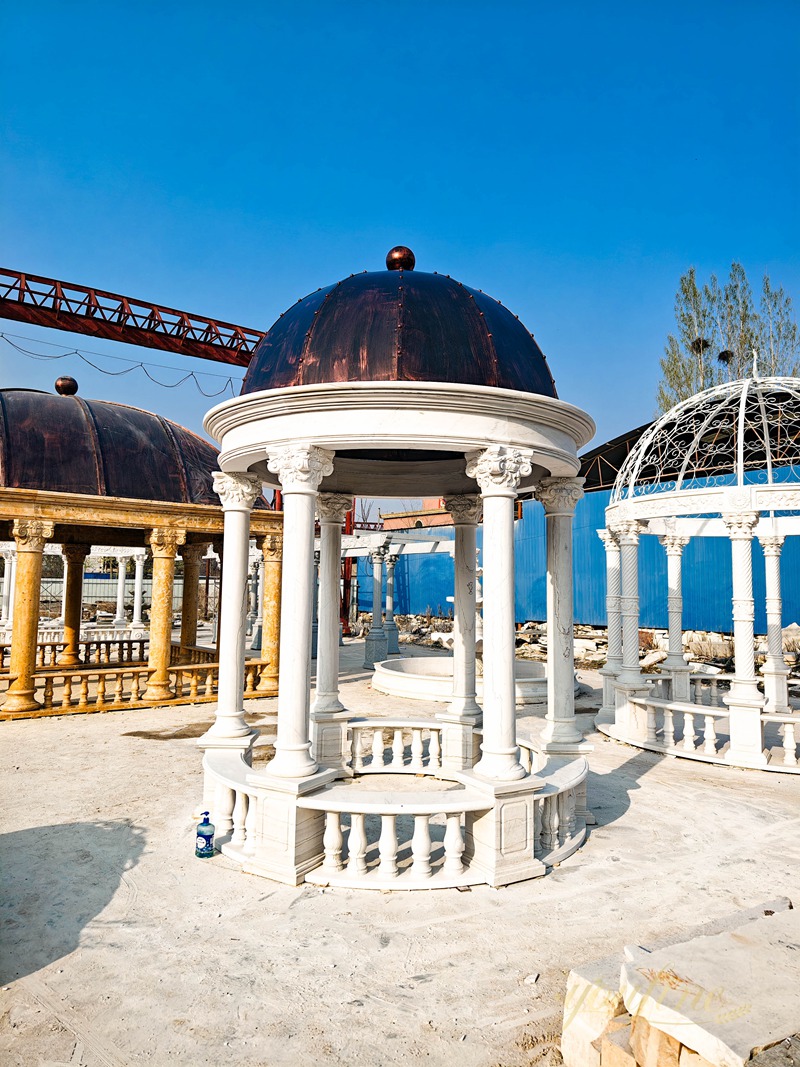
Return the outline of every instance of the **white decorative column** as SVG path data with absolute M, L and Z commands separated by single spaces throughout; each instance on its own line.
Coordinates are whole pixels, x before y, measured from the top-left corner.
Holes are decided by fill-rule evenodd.
M 603 676 L 603 704 L 599 712 L 605 722 L 613 717 L 615 706 L 614 684 L 622 665 L 622 636 L 620 606 L 621 588 L 620 557 L 620 548 L 613 530 L 605 529 L 596 531 L 605 548 L 606 564 L 607 657 L 605 666 L 598 672 Z
M 385 617 L 383 627 L 386 634 L 388 655 L 400 655 L 397 624 L 394 620 L 394 612 L 395 568 L 399 558 L 398 554 L 387 554 L 386 559 L 386 594 Z
M 466 472 L 468 476 L 476 479 L 480 488 L 483 506 L 484 546 L 492 546 L 483 555 L 484 638 L 483 643 L 484 686 L 482 755 L 475 767 L 476 774 L 495 781 L 521 780 L 526 774 L 519 760 L 519 751 L 516 741 L 515 670 L 514 505 L 520 481 L 531 472 L 531 451 L 494 445 L 484 451 L 468 454 Z
M 474 729 L 482 723 L 482 711 L 476 699 L 476 622 L 477 618 L 476 535 L 482 512 L 481 499 L 476 495 L 456 495 L 445 499 L 445 507 L 454 520 L 454 566 L 453 697 L 445 710 L 438 712 L 436 717 L 445 724 L 442 731 L 442 764 L 444 769 L 465 769 L 474 766 L 479 756 L 478 736 Z
M 116 613 L 113 623 L 113 627 L 124 627 L 127 623 L 124 607 L 125 584 L 128 555 L 124 554 L 117 554 L 118 569 L 117 584 L 116 607 Z
M 365 639 L 365 660 L 363 665 L 365 669 L 374 669 L 375 663 L 384 661 L 388 656 L 386 632 L 383 627 L 383 599 L 382 582 L 383 562 L 388 550 L 383 547 L 372 552 L 371 556 L 373 567 L 373 599 L 372 622 L 370 630 Z
M 646 713 L 631 702 L 631 698 L 641 698 L 649 693 L 649 687 L 639 668 L 639 607 L 638 584 L 638 538 L 646 529 L 646 523 L 631 518 L 617 523 L 614 531 L 620 547 L 620 581 L 621 585 L 620 608 L 622 627 L 622 664 L 615 683 L 616 712 L 615 717 L 616 735 L 624 740 L 645 741 L 647 733 Z
M 18 559 L 16 550 L 14 550 L 12 556 L 10 568 L 10 582 L 8 611 L 6 621 L 7 627 L 12 627 L 15 612 L 16 590 L 16 583 L 17 565 Z
M 787 680 L 789 673 L 783 657 L 782 636 L 782 608 L 780 562 L 784 536 L 764 534 L 759 536 L 765 559 L 767 634 L 768 653 L 761 672 L 764 679 L 765 701 L 765 712 L 772 714 L 783 714 L 789 711 Z
M 311 710 L 312 728 L 312 753 L 315 760 L 328 766 L 341 766 L 343 759 L 344 728 L 341 721 L 347 719 L 347 713 L 339 697 L 339 647 L 342 526 L 353 502 L 351 495 L 323 493 L 316 499 L 320 526 L 320 552 L 317 665 L 315 699 Z
M 0 618 L 0 625 L 6 626 L 10 621 L 10 609 L 11 591 L 13 587 L 13 567 L 16 554 L 14 550 L 7 550 L 3 552 L 4 566 L 4 571 L 2 605 L 2 614 Z
M 215 747 L 221 738 L 234 743 L 231 747 L 248 748 L 256 736 L 244 719 L 243 693 L 244 685 L 245 639 L 248 587 L 250 515 L 255 500 L 262 490 L 261 477 L 251 473 L 231 473 L 215 472 L 213 476 L 213 490 L 221 499 L 224 515 L 224 541 L 225 575 L 224 596 L 220 605 L 220 631 L 218 701 L 215 721 L 201 741 L 213 740 Z
M 139 552 L 134 555 L 135 572 L 134 583 L 134 601 L 131 627 L 143 627 L 142 611 L 143 601 L 143 584 L 145 561 L 146 557 L 144 553 Z
M 762 767 L 768 762 L 763 750 L 763 734 L 761 713 L 764 701 L 757 688 L 754 659 L 754 606 L 752 586 L 752 542 L 754 529 L 759 520 L 758 512 L 722 513 L 722 518 L 731 541 L 732 565 L 734 648 L 734 679 L 725 701 L 729 708 L 730 745 L 725 757 L 727 761 L 741 766 Z
M 575 724 L 574 697 L 574 638 L 572 525 L 575 507 L 583 495 L 583 478 L 547 478 L 541 479 L 535 495 L 545 508 L 547 547 L 547 710 L 545 727 L 541 736 L 542 751 L 554 754 L 575 754 L 592 749 Z
M 319 575 L 320 555 L 319 551 L 315 551 L 313 555 L 312 586 L 313 591 L 312 606 L 311 643 L 311 659 L 316 661 L 318 654 L 318 636 L 319 624 L 318 620 L 319 600 Z
M 658 538 L 666 551 L 667 558 L 669 647 L 667 659 L 662 663 L 662 670 L 669 672 L 671 680 L 670 699 L 676 701 L 690 701 L 690 669 L 684 657 L 682 618 L 683 605 L 682 592 L 682 552 L 690 539 L 670 533 Z
M 310 700 L 311 621 L 313 602 L 314 519 L 318 488 L 322 480 L 333 472 L 333 452 L 309 445 L 296 445 L 269 454 L 269 470 L 278 475 L 281 483 L 284 519 L 280 643 L 280 660 L 276 754 L 267 769 L 271 775 L 287 778 L 306 778 L 318 769 L 310 754 L 311 747 L 309 724 Z
M 59 617 L 55 622 L 63 627 L 65 618 L 67 595 L 67 574 L 68 568 L 67 557 L 63 551 L 61 554 L 63 568 L 62 573 L 61 607 Z

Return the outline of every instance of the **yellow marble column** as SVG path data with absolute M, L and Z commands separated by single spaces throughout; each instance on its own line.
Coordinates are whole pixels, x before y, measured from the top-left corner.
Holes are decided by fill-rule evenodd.
M 199 584 L 201 561 L 207 549 L 207 544 L 193 544 L 181 546 L 180 552 L 183 562 L 183 587 L 181 617 L 181 629 L 180 642 L 183 649 L 196 645 L 197 635 Z M 192 662 L 192 652 L 184 651 L 181 656 L 182 662 Z
M 263 665 L 257 690 L 266 694 L 276 694 L 278 689 L 280 628 L 282 568 L 282 556 L 283 544 L 281 534 L 271 534 L 258 539 L 257 543 L 263 554 L 263 562 L 262 635 L 261 660 Z
M 153 558 L 153 572 L 150 619 L 148 668 L 150 672 L 144 699 L 155 702 L 172 699 L 169 673 L 171 646 L 173 584 L 176 552 L 179 546 L 185 543 L 186 533 L 183 529 L 163 528 L 153 528 L 148 538 Z
M 81 663 L 80 656 L 80 641 L 82 614 L 82 595 L 84 564 L 89 551 L 89 545 L 63 545 L 62 549 L 66 564 L 65 582 L 66 586 L 64 608 L 64 635 L 65 647 L 58 657 L 57 664 L 65 666 L 75 666 Z
M 3 714 L 36 712 L 40 707 L 36 699 L 34 681 L 40 602 L 43 547 L 54 534 L 54 525 L 52 521 L 32 520 L 14 520 L 12 533 L 16 543 L 17 559 L 12 639 L 9 673 L 12 680 L 2 710 Z

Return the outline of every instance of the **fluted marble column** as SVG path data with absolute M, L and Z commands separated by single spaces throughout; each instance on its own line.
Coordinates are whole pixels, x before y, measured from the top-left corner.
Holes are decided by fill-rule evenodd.
M 333 452 L 310 445 L 294 445 L 269 453 L 268 468 L 279 477 L 283 496 L 284 531 L 277 739 L 275 745 L 276 755 L 267 768 L 268 773 L 285 778 L 303 778 L 313 774 L 318 768 L 310 754 L 310 699 L 311 621 L 313 598 L 312 578 L 314 545 L 314 520 L 317 495 L 321 480 L 333 472 Z
M 12 529 L 17 555 L 11 648 L 9 674 L 12 679 L 2 709 L 3 714 L 35 712 L 40 706 L 35 697 L 34 677 L 40 604 L 43 546 L 54 535 L 54 522 L 39 520 L 15 520 Z
M 118 568 L 116 602 L 116 613 L 113 622 L 114 627 L 125 627 L 127 622 L 124 606 L 125 585 L 128 555 L 124 554 L 118 554 L 117 557 Z
M 262 622 L 261 657 L 262 668 L 258 687 L 258 691 L 267 695 L 275 695 L 278 691 L 279 667 L 279 645 L 281 602 L 282 548 L 283 542 L 280 534 L 269 534 L 260 539 L 258 543 L 262 553 L 263 565 L 263 589 L 261 602 Z
M 784 536 L 759 534 L 765 560 L 767 632 L 768 653 L 761 672 L 764 679 L 765 699 L 765 711 L 772 714 L 781 714 L 789 711 L 787 679 L 789 672 L 783 657 L 782 636 L 782 606 L 780 562 Z
M 173 610 L 172 599 L 175 561 L 177 548 L 185 542 L 186 534 L 184 529 L 162 528 L 152 528 L 148 538 L 153 558 L 153 571 L 149 636 L 148 683 L 144 699 L 155 702 L 169 700 L 173 695 L 169 675 Z
M 481 499 L 476 495 L 456 495 L 445 498 L 445 508 L 451 514 L 454 524 L 454 576 L 453 679 L 453 697 L 448 707 L 448 717 L 453 715 L 470 720 L 475 726 L 480 724 L 482 712 L 476 698 L 476 594 L 477 524 L 481 521 L 482 509 Z
M 197 634 L 200 568 L 202 558 L 207 550 L 207 544 L 190 544 L 181 546 L 180 551 L 183 563 L 183 580 L 181 614 L 181 626 L 180 643 L 183 648 L 187 649 L 197 644 Z M 192 662 L 192 652 L 186 651 L 181 655 L 184 662 Z
M 65 564 L 65 575 L 64 582 L 66 593 L 64 604 L 64 637 L 65 647 L 59 655 L 57 661 L 60 666 L 77 666 L 80 662 L 80 644 L 82 613 L 82 595 L 84 564 L 89 551 L 89 545 L 63 545 L 63 553 Z
M 145 561 L 146 557 L 143 553 L 139 552 L 134 555 L 135 572 L 134 583 L 134 599 L 133 612 L 131 624 L 132 627 L 143 627 L 142 611 L 143 603 L 143 585 Z
M 395 569 L 399 558 L 398 554 L 387 554 L 386 559 L 386 594 L 385 617 L 383 627 L 386 634 L 388 655 L 400 655 L 397 624 L 394 619 Z
M 734 651 L 734 679 L 725 701 L 729 706 L 730 745 L 726 755 L 726 761 L 745 766 L 764 766 L 767 761 L 763 748 L 763 732 L 760 718 L 763 702 L 757 687 L 754 659 L 754 606 L 752 584 L 752 539 L 759 517 L 758 512 L 738 512 L 721 514 L 731 541 L 732 555 Z
M 535 495 L 545 508 L 547 540 L 547 706 L 546 723 L 541 738 L 544 752 L 569 754 L 585 750 L 587 743 L 575 723 L 574 700 L 574 639 L 572 526 L 575 507 L 583 495 L 583 478 L 547 478 L 541 479 Z
M 386 632 L 383 627 L 383 594 L 382 585 L 383 563 L 387 553 L 386 547 L 382 547 L 372 552 L 371 557 L 373 568 L 373 597 L 372 624 L 365 640 L 365 660 L 363 665 L 365 669 L 374 669 L 375 663 L 384 661 L 388 655 L 387 639 Z
M 683 638 L 682 615 L 683 609 L 682 586 L 682 553 L 690 539 L 670 533 L 659 537 L 660 542 L 665 548 L 667 557 L 669 646 L 667 659 L 662 663 L 662 669 L 669 671 L 671 679 L 670 699 L 678 701 L 688 701 L 690 697 L 690 669 L 683 655 Z
M 466 474 L 476 479 L 480 488 L 483 506 L 484 545 L 492 547 L 483 554 L 483 605 L 484 629 L 483 648 L 484 684 L 482 755 L 474 769 L 477 774 L 495 781 L 519 780 L 526 773 L 519 761 L 519 751 L 516 740 L 515 671 L 514 503 L 521 480 L 531 472 L 531 450 L 494 445 L 483 451 L 467 454 Z
M 599 712 L 605 716 L 612 715 L 615 708 L 614 682 L 622 666 L 622 636 L 620 606 L 621 588 L 620 559 L 620 548 L 613 529 L 597 530 L 598 535 L 604 546 L 606 558 L 606 578 L 607 586 L 606 601 L 607 623 L 607 657 L 605 666 L 599 672 L 603 677 L 603 705 Z

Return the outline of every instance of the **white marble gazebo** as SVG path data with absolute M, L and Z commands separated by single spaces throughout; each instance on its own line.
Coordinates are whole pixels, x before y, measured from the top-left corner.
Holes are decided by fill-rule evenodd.
M 599 729 L 628 744 L 697 760 L 776 771 L 799 772 L 796 729 L 800 715 L 790 704 L 782 645 L 781 553 L 786 537 L 800 535 L 800 378 L 759 377 L 755 369 L 752 377 L 715 386 L 679 404 L 651 425 L 629 454 L 619 472 L 606 513 L 606 528 L 599 532 L 607 555 L 609 651 Z M 682 622 L 682 555 L 690 539 L 698 537 L 729 538 L 731 546 L 734 675 L 694 675 L 684 653 Z M 656 536 L 667 552 L 669 651 L 658 680 L 639 671 L 638 543 L 643 535 Z M 753 541 L 757 538 L 764 553 L 766 585 L 767 654 L 758 678 L 754 653 Z
M 577 451 L 594 433 L 588 415 L 557 398 L 545 358 L 521 323 L 497 302 L 442 275 L 413 273 L 412 253 L 401 248 L 390 253 L 388 271 L 356 275 L 300 301 L 269 330 L 249 367 L 241 396 L 211 410 L 204 425 L 222 446 L 215 488 L 224 506 L 226 577 L 222 592 L 219 703 L 216 720 L 204 737 L 205 805 L 213 810 L 223 851 L 249 871 L 292 884 L 303 881 L 368 888 L 417 889 L 488 882 L 494 886 L 535 876 L 579 846 L 585 834 L 586 745 L 574 722 L 572 631 L 572 516 L 582 492 Z M 348 713 L 338 687 L 340 565 L 343 521 L 354 496 L 443 496 L 456 521 L 455 693 L 447 714 L 429 718 L 357 718 Z M 282 491 L 284 512 L 284 548 L 276 754 L 263 770 L 250 770 L 250 753 L 256 736 L 245 720 L 239 680 L 244 649 L 249 510 L 264 483 Z M 547 723 L 540 747 L 518 736 L 515 722 L 514 504 L 522 491 L 534 491 L 547 510 L 549 647 Z M 483 528 L 484 708 L 474 701 L 475 533 L 482 514 Z M 320 524 L 317 690 L 312 702 L 309 675 L 316 515 Z M 426 789 L 395 791 L 396 774 L 425 774 Z M 402 859 L 403 816 L 414 817 L 408 864 Z M 378 788 L 347 784 L 369 774 Z

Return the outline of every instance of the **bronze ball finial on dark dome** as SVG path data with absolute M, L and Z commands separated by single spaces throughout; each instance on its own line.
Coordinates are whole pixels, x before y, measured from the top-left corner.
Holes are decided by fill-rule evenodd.
M 414 270 L 416 261 L 414 253 L 406 246 L 394 246 L 388 253 L 386 257 L 386 266 L 388 270 Z
M 67 376 L 60 376 L 55 382 L 55 389 L 58 394 L 64 396 L 72 396 L 78 393 L 78 382 L 73 377 Z

